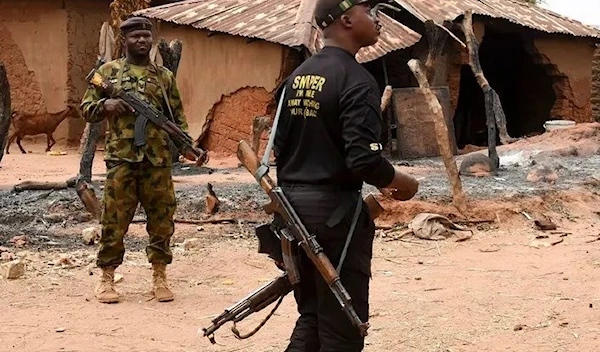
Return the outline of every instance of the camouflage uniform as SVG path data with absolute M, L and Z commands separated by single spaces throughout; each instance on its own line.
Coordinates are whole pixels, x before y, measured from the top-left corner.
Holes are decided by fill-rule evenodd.
M 116 267 L 122 263 L 125 250 L 123 240 L 139 202 L 143 206 L 147 216 L 147 229 L 150 239 L 146 251 L 150 263 L 171 264 L 172 254 L 169 248 L 170 239 L 174 231 L 173 217 L 176 206 L 173 182 L 171 176 L 172 161 L 167 133 L 152 123 L 147 124 L 147 144 L 141 147 L 134 146 L 134 128 L 136 117 L 132 114 L 126 114 L 118 117 L 106 116 L 104 112 L 104 102 L 107 98 L 100 89 L 90 86 L 84 96 L 81 106 L 86 122 L 98 122 L 108 117 L 108 134 L 106 138 L 105 160 L 107 167 L 107 176 L 104 191 L 104 208 L 101 220 L 102 226 L 102 234 L 97 262 L 98 267 Z M 171 115 L 164 99 L 168 99 L 174 122 L 186 133 L 188 128 L 185 118 L 179 92 L 173 74 L 166 68 L 152 64 L 144 68 L 127 63 L 124 58 L 104 64 L 97 71 L 117 88 L 133 92 L 167 116 Z

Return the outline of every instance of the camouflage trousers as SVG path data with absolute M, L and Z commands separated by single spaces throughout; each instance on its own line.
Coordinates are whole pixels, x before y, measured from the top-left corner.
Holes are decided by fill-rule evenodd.
M 174 223 L 173 218 L 176 206 L 175 196 L 170 167 L 155 167 L 147 159 L 142 162 L 136 163 L 123 162 L 116 165 L 107 162 L 107 174 L 104 192 L 104 207 L 101 219 L 102 232 L 97 260 L 97 266 L 102 267 L 111 266 L 116 267 L 122 263 L 125 251 L 123 239 L 128 230 L 138 205 L 140 202 L 147 216 L 147 224 L 146 229 L 149 235 L 149 241 L 146 251 L 149 262 L 170 264 L 172 260 L 172 253 L 169 247 L 171 237 L 174 232 Z

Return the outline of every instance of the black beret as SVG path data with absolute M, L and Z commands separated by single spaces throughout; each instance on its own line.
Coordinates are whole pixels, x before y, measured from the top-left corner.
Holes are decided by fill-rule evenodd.
M 131 17 L 121 23 L 120 28 L 122 35 L 132 31 L 139 30 L 152 30 L 152 25 L 151 21 L 146 18 L 142 17 Z

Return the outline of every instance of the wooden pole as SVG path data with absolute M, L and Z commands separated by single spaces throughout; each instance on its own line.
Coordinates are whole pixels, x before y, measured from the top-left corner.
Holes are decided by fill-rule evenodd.
M 178 68 L 180 62 L 182 51 L 182 42 L 177 39 L 173 40 L 168 44 L 162 37 L 158 42 L 157 46 L 163 62 L 162 65 L 171 71 L 176 78 L 177 74 Z M 169 137 L 169 148 L 171 152 L 172 162 L 178 162 L 179 156 L 179 151 L 173 142 Z
M 516 140 L 508 135 L 506 123 L 506 118 L 498 95 L 488 82 L 482 70 L 478 52 L 479 48 L 473 29 L 472 14 L 472 10 L 467 10 L 464 16 L 462 28 L 465 35 L 469 57 L 469 63 L 473 73 L 485 96 L 486 121 L 488 129 L 488 153 L 490 158 L 498 168 L 499 166 L 499 160 L 496 149 L 496 126 L 498 127 L 500 140 L 502 144 L 507 144 Z
M 158 42 L 157 46 L 163 62 L 162 65 L 168 69 L 176 76 L 182 53 L 182 42 L 177 39 L 173 40 L 168 44 L 162 37 Z
M 5 67 L 1 62 L 0 64 L 0 163 L 4 155 L 4 152 L 6 145 L 11 119 L 11 107 L 10 88 Z
M 435 127 L 436 137 L 439 147 L 448 175 L 452 189 L 453 199 L 453 203 L 462 215 L 467 216 L 467 204 L 466 197 L 463 191 L 456 164 L 454 160 L 451 143 L 449 139 L 448 132 L 441 104 L 430 88 L 430 85 L 419 60 L 413 59 L 408 62 L 408 65 L 418 82 L 425 96 L 425 98 L 432 113 Z
M 448 37 L 448 33 L 441 29 L 440 26 L 436 26 L 432 20 L 425 21 L 425 30 L 429 45 L 428 55 L 424 66 L 427 80 L 432 83 L 435 82 L 435 75 L 437 63 L 439 58 L 443 51 L 446 41 Z

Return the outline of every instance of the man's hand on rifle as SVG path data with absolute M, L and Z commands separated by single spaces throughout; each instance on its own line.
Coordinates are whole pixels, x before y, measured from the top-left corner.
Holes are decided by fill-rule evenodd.
M 205 152 L 202 157 L 196 158 L 196 157 L 194 153 L 190 150 L 188 149 L 189 150 L 184 150 L 182 154 L 185 159 L 195 162 L 196 165 L 200 167 L 209 161 L 208 153 Z
M 121 116 L 128 112 L 134 113 L 135 111 L 131 106 L 121 99 L 114 99 L 110 98 L 112 99 L 107 99 L 104 103 L 104 110 L 112 116 Z

